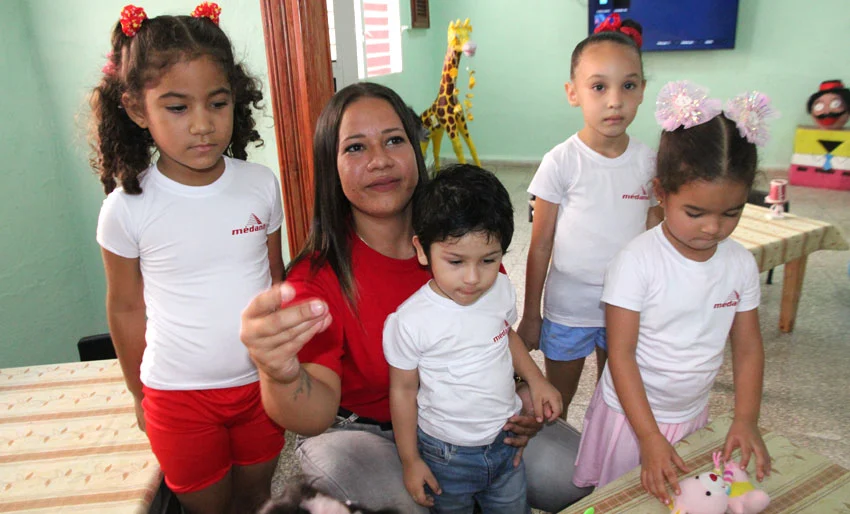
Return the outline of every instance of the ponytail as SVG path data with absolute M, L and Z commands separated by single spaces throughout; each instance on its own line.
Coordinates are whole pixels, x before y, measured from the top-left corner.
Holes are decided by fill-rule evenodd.
M 140 127 L 130 119 L 122 104 L 122 98 L 126 90 L 122 80 L 122 56 L 126 53 L 129 37 L 122 33 L 120 21 L 112 31 L 113 50 L 109 53 L 107 62 L 103 69 L 103 77 L 91 94 L 90 103 L 93 112 L 92 147 L 95 153 L 90 160 L 91 167 L 98 173 L 106 195 L 111 192 L 120 184 L 128 194 L 141 194 L 141 188 L 139 184 L 138 175 L 150 166 L 154 143 L 149 131 Z

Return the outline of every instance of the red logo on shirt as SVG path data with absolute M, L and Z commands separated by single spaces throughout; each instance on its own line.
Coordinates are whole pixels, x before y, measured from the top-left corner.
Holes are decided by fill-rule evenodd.
M 727 297 L 726 301 L 722 303 L 718 303 L 714 304 L 713 308 L 716 309 L 729 307 L 733 307 L 738 305 L 740 300 L 740 294 L 736 290 L 732 290 L 734 291 Z
M 498 335 L 493 338 L 494 343 L 497 342 L 503 338 L 509 333 L 510 329 L 510 324 L 506 321 L 504 321 L 505 327 L 502 331 L 500 331 Z
M 640 186 L 640 191 L 632 194 L 623 194 L 621 199 L 634 200 L 648 200 L 649 198 L 648 192 L 644 186 Z
M 233 229 L 230 235 L 237 235 L 256 232 L 260 231 L 264 231 L 268 225 L 262 222 L 259 217 L 252 213 L 249 218 L 245 226 L 242 228 Z

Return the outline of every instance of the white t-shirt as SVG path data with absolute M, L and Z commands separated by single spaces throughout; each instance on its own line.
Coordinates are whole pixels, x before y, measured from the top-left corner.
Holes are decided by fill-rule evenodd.
M 559 324 L 575 327 L 604 327 L 604 312 L 600 302 L 605 268 L 617 252 L 646 228 L 646 216 L 652 200 L 651 181 L 655 174 L 654 151 L 631 137 L 626 151 L 617 158 L 608 158 L 591 149 L 576 134 L 545 155 L 528 189 L 528 193 L 559 206 L 551 261 L 546 280 L 544 300 L 544 317 Z
M 724 348 L 736 313 L 757 309 L 760 299 L 759 273 L 753 255 L 737 242 L 727 239 L 719 243 L 715 253 L 707 262 L 689 260 L 673 247 L 660 225 L 632 240 L 612 261 L 606 274 L 602 302 L 640 313 L 640 325 L 636 353 L 636 360 L 656 422 L 679 423 L 692 419 L 705 408 L 713 382 L 722 364 Z M 605 402 L 618 412 L 624 412 L 615 391 L 610 371 L 606 365 L 600 382 Z
M 500 273 L 494 285 L 472 305 L 462 306 L 434 292 L 429 284 L 424 285 L 387 318 L 384 329 L 383 342 L 385 356 L 389 365 L 406 370 L 419 369 L 420 388 L 417 397 L 419 427 L 428 434 L 448 443 L 463 446 L 478 446 L 492 443 L 501 431 L 507 419 L 521 410 L 521 402 L 516 393 L 513 377 L 513 365 L 508 343 L 508 333 L 517 316 L 515 290 L 506 275 Z
M 144 296 L 147 316 L 146 347 L 141 368 L 141 380 L 148 387 L 167 390 L 194 390 L 240 386 L 257 381 L 257 373 L 239 336 L 240 313 L 254 296 L 271 285 L 268 257 L 267 236 L 280 228 L 283 219 L 279 183 L 271 170 L 263 166 L 225 157 L 225 169 L 220 178 L 210 185 L 197 187 L 183 185 L 166 177 L 153 165 L 141 175 L 142 195 L 130 195 L 118 188 L 108 195 L 102 206 L 97 227 L 97 241 L 106 250 L 126 258 L 139 258 L 144 284 Z

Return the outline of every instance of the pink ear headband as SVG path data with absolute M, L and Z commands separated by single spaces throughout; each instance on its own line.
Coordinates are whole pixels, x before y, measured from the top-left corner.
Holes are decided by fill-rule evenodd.
M 727 101 L 723 109 L 719 99 L 709 98 L 707 89 L 687 81 L 675 81 L 666 83 L 657 96 L 655 118 L 665 131 L 673 131 L 680 127 L 688 128 L 708 122 L 722 112 L 729 119 L 735 122 L 741 136 L 757 146 L 764 146 L 769 139 L 768 120 L 778 117 L 778 113 L 770 104 L 770 99 L 764 94 L 757 91 L 751 91 L 737 96 Z

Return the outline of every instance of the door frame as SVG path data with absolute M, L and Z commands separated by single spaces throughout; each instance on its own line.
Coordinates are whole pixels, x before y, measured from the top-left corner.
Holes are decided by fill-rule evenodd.
M 278 154 L 285 220 L 291 259 L 302 249 L 307 237 L 312 217 L 312 204 L 314 195 L 312 142 L 317 119 L 333 93 L 333 86 L 326 5 L 324 1 L 308 0 L 260 0 L 269 76 L 269 84 Z

